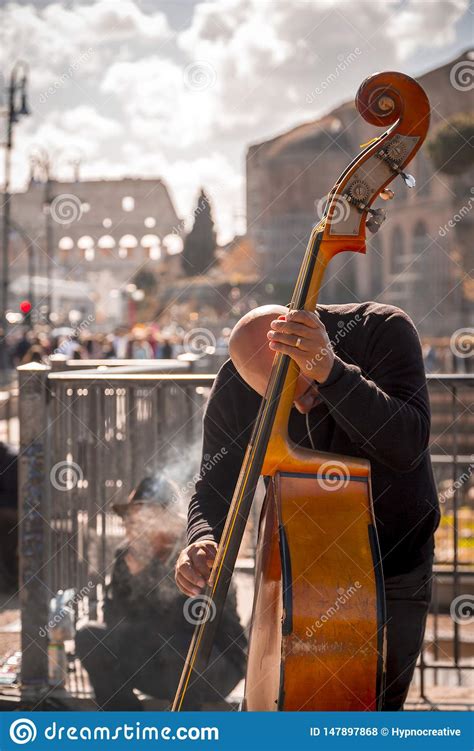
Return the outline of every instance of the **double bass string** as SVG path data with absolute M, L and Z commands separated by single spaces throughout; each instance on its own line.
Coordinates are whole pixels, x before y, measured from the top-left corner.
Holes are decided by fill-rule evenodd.
M 286 383 L 290 358 L 286 355 L 276 354 L 266 394 L 263 399 L 241 469 L 229 511 L 215 563 L 204 599 L 205 605 L 201 623 L 197 625 L 192 639 L 172 709 L 178 712 L 182 707 L 193 672 L 199 673 L 197 661 L 204 668 L 212 647 L 213 636 L 217 628 L 220 614 L 227 593 L 241 541 L 260 474 L 266 450 L 283 390 L 287 386 L 294 387 L 294 379 L 288 384 Z M 295 287 L 290 306 L 293 309 L 304 306 L 305 298 L 309 291 L 315 266 L 318 259 L 317 249 L 322 235 L 323 220 L 312 231 Z M 213 603 L 216 609 L 216 618 L 210 619 Z M 325 267 L 324 262 L 319 269 L 317 276 L 321 277 Z

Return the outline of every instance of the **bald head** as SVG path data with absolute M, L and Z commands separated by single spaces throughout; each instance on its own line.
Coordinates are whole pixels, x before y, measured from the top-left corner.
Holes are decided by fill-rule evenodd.
M 278 305 L 266 305 L 251 310 L 240 319 L 233 329 L 229 342 L 229 348 L 230 356 L 234 365 L 241 376 L 253 389 L 263 396 L 265 392 L 275 353 L 268 347 L 267 333 L 270 329 L 270 323 L 281 315 L 285 315 L 289 311 L 286 307 Z
M 277 305 L 266 305 L 254 309 L 243 316 L 238 322 L 232 331 L 229 343 L 230 356 L 235 367 L 247 384 L 263 397 L 265 393 L 275 354 L 269 347 L 267 335 L 270 329 L 271 322 L 279 317 L 288 313 L 288 307 Z M 299 411 L 305 413 L 311 410 L 318 400 L 317 391 L 314 381 L 300 373 L 297 381 L 295 395 L 295 405 Z

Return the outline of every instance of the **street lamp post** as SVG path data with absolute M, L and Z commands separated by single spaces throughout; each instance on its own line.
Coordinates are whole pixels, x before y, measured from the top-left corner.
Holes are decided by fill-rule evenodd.
M 10 219 L 10 229 L 18 233 L 23 240 L 27 254 L 28 260 L 28 299 L 30 302 L 33 310 L 35 306 L 35 294 L 34 279 L 36 271 L 35 269 L 34 246 L 34 242 L 22 226 L 17 222 Z M 32 324 L 32 320 L 30 316 L 30 328 Z
M 54 196 L 52 192 L 52 184 L 54 181 L 52 174 L 53 166 L 57 167 L 57 161 L 62 152 L 53 152 L 52 156 L 46 149 L 36 146 L 30 157 L 33 173 L 36 167 L 44 184 L 43 206 L 43 210 L 45 218 L 45 243 L 47 290 L 46 294 L 47 322 L 51 324 L 51 317 L 53 300 L 54 278 L 54 271 L 56 250 L 54 242 L 53 220 L 51 209 L 53 202 L 58 196 Z M 81 160 L 77 156 L 68 160 L 68 163 L 74 167 L 74 181 L 79 182 L 79 168 Z
M 6 355 L 6 335 L 8 323 L 6 317 L 8 306 L 9 278 L 9 245 L 10 223 L 10 188 L 11 154 L 13 143 L 13 126 L 22 117 L 30 114 L 27 102 L 26 90 L 28 66 L 22 62 L 17 62 L 10 73 L 10 79 L 7 91 L 6 130 L 4 172 L 3 201 L 2 244 L 2 272 L 1 295 L 0 325 L 3 330 L 0 339 L 0 368 L 5 372 L 7 368 Z
M 34 153 L 29 157 L 34 171 L 37 166 L 40 170 L 44 183 L 43 211 L 45 216 L 45 242 L 47 291 L 46 295 L 47 317 L 48 324 L 51 320 L 53 285 L 53 248 L 52 235 L 51 212 L 51 160 L 47 150 L 36 146 Z

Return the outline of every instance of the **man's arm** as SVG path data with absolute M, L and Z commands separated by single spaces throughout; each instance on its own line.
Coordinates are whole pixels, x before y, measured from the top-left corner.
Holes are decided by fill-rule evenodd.
M 374 331 L 373 341 L 369 357 L 368 372 L 364 375 L 359 367 L 346 364 L 337 356 L 327 382 L 320 386 L 319 392 L 335 420 L 344 430 L 353 442 L 375 459 L 398 471 L 410 471 L 418 465 L 428 447 L 430 430 L 430 408 L 420 342 L 415 328 L 408 316 L 397 309 L 393 314 L 381 321 Z
M 409 471 L 419 463 L 428 446 L 430 427 L 430 411 L 421 348 L 416 330 L 408 316 L 395 307 L 388 316 L 372 314 L 369 349 L 364 355 L 366 374 L 357 366 L 346 363 L 332 352 L 326 329 L 318 314 L 305 311 L 290 311 L 284 320 L 273 320 L 269 334 L 271 348 L 290 355 L 298 364 L 301 371 L 318 382 L 319 393 L 334 419 L 356 445 L 373 458 L 397 471 Z
M 203 422 L 203 446 L 200 473 L 188 510 L 188 546 L 181 552 L 176 564 L 175 574 L 178 587 L 189 596 L 196 596 L 202 589 L 209 576 L 226 519 L 228 511 L 260 400 L 257 394 L 247 387 L 237 374 L 232 364 L 228 361 L 218 373 L 209 398 Z
M 203 421 L 203 445 L 200 472 L 188 510 L 188 543 L 201 539 L 210 539 L 218 542 L 221 536 L 252 428 L 261 398 L 243 383 L 231 363 L 226 363 L 217 375 L 208 402 Z

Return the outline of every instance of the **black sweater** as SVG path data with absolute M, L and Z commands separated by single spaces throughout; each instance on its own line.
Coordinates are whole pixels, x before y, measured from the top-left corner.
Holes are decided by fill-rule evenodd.
M 369 302 L 360 304 L 318 306 L 318 312 L 328 332 L 336 357 L 330 376 L 319 389 L 320 401 L 309 413 L 312 441 L 317 450 L 369 459 L 371 463 L 372 493 L 385 577 L 408 572 L 433 552 L 433 534 L 439 522 L 439 505 L 428 450 L 430 427 L 430 409 L 420 344 L 415 328 L 406 314 L 396 307 Z M 219 540 L 261 398 L 238 374 L 231 361 L 227 361 L 219 371 L 210 396 L 204 418 L 203 457 L 200 476 L 190 503 L 188 517 L 188 542 L 206 538 Z M 289 436 L 300 445 L 311 447 L 307 432 L 305 416 L 293 408 L 289 424 Z

